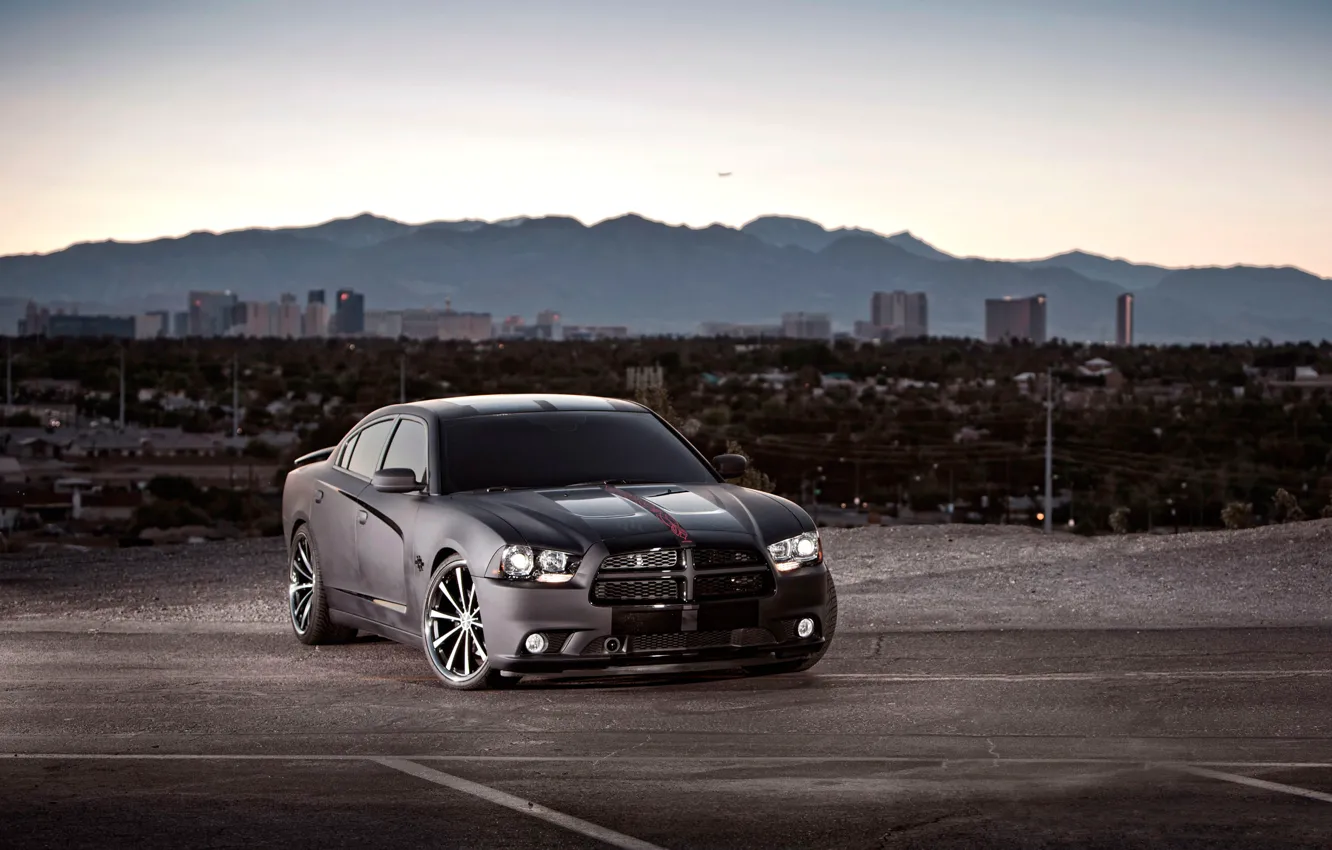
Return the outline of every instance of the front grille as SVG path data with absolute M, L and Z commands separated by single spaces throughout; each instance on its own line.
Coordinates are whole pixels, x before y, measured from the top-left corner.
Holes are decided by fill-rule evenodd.
M 714 569 L 733 566 L 741 566 L 758 565 L 766 562 L 758 551 L 751 549 L 696 548 L 693 553 L 693 562 L 696 569 Z
M 763 595 L 771 589 L 771 576 L 766 572 L 751 572 L 742 574 L 722 575 L 712 575 L 696 576 L 694 583 L 694 597 L 699 600 L 745 597 Z
M 667 549 L 642 552 L 625 553 L 609 556 L 602 561 L 600 569 L 606 570 L 667 569 L 676 568 L 680 563 L 680 549 Z
M 760 628 L 745 628 L 745 629 L 692 632 L 662 633 L 629 636 L 625 639 L 628 644 L 627 653 L 644 653 L 719 648 L 731 646 L 746 647 L 775 643 L 776 639 L 770 631 Z M 583 655 L 605 655 L 605 637 L 599 637 L 590 642 L 582 651 Z
M 666 633 L 643 635 L 634 635 L 629 637 L 629 652 L 644 652 L 693 649 L 731 645 L 731 630 L 723 631 L 709 631 Z
M 593 600 L 597 602 L 680 602 L 683 598 L 683 580 L 678 578 L 664 578 L 660 579 L 627 579 L 597 580 L 593 586 Z

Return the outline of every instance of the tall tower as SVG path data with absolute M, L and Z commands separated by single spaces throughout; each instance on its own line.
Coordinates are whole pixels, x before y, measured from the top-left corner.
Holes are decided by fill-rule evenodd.
M 1116 341 L 1119 346 L 1132 346 L 1134 338 L 1134 295 L 1130 293 L 1124 293 L 1117 297 L 1116 320 Z
M 991 343 L 1010 342 L 1016 340 L 1026 340 L 1038 345 L 1044 344 L 1047 338 L 1046 308 L 1048 302 L 1044 293 L 1024 298 L 1007 297 L 986 300 L 986 340 Z

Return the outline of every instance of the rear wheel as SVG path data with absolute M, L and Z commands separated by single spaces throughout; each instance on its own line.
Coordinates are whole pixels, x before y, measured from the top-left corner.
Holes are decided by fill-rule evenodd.
M 745 673 L 751 675 L 767 675 L 807 671 L 817 664 L 824 656 L 830 647 L 836 631 L 838 615 L 838 605 L 835 584 L 831 571 L 826 573 L 826 587 L 827 599 L 823 634 L 824 642 L 816 652 L 805 658 L 744 668 Z
M 295 636 L 303 643 L 310 645 L 341 643 L 353 639 L 356 629 L 333 624 L 330 620 L 325 592 L 319 567 L 318 547 L 306 525 L 301 525 L 292 536 L 289 555 L 288 607 L 290 620 Z
M 466 561 L 460 555 L 445 559 L 433 573 L 425 599 L 422 621 L 423 646 L 432 669 L 443 684 L 454 689 L 463 690 L 509 687 L 517 683 L 517 677 L 506 677 L 491 668 L 485 640 L 485 632 L 475 585 Z

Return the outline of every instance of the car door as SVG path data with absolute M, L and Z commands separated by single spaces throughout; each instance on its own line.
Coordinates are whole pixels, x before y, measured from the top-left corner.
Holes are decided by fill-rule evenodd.
M 396 417 L 387 417 L 368 424 L 360 429 L 346 441 L 326 479 L 322 481 L 323 498 L 315 508 L 322 520 L 314 527 L 324 571 L 326 584 L 332 588 L 364 598 L 369 594 L 366 583 L 362 577 L 356 552 L 356 539 L 365 509 L 361 499 L 382 456 L 384 447 L 396 421 Z
M 405 627 L 413 618 L 407 610 L 407 577 L 413 553 L 409 543 L 417 511 L 423 497 L 422 493 L 387 493 L 378 491 L 371 485 L 364 490 L 359 499 L 362 509 L 358 516 L 356 548 L 361 578 L 373 603 L 382 610 L 376 612 L 382 622 Z M 427 427 L 423 420 L 410 416 L 403 416 L 398 419 L 378 469 L 410 468 L 424 488 L 427 483 L 428 456 Z
M 347 463 L 359 440 L 359 431 L 345 438 L 335 453 L 332 464 L 319 476 L 309 517 L 310 530 L 318 550 L 321 579 L 327 589 L 346 591 L 354 583 L 353 578 L 357 570 L 355 552 L 356 512 L 359 508 L 356 498 L 368 483 L 347 470 Z

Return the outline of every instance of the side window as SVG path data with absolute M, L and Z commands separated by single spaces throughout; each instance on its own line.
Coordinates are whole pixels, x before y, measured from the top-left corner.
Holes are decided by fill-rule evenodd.
M 347 469 L 355 474 L 370 478 L 375 470 L 383 447 L 393 426 L 393 419 L 386 419 L 368 426 L 361 431 L 350 453 L 350 457 L 346 464 Z
M 338 456 L 336 463 L 338 467 L 346 468 L 350 456 L 359 437 L 359 432 L 344 443 Z
M 428 447 L 426 426 L 417 420 L 404 418 L 400 422 L 391 440 L 386 454 L 380 468 L 405 468 L 414 470 L 417 482 L 425 482 L 427 471 Z

